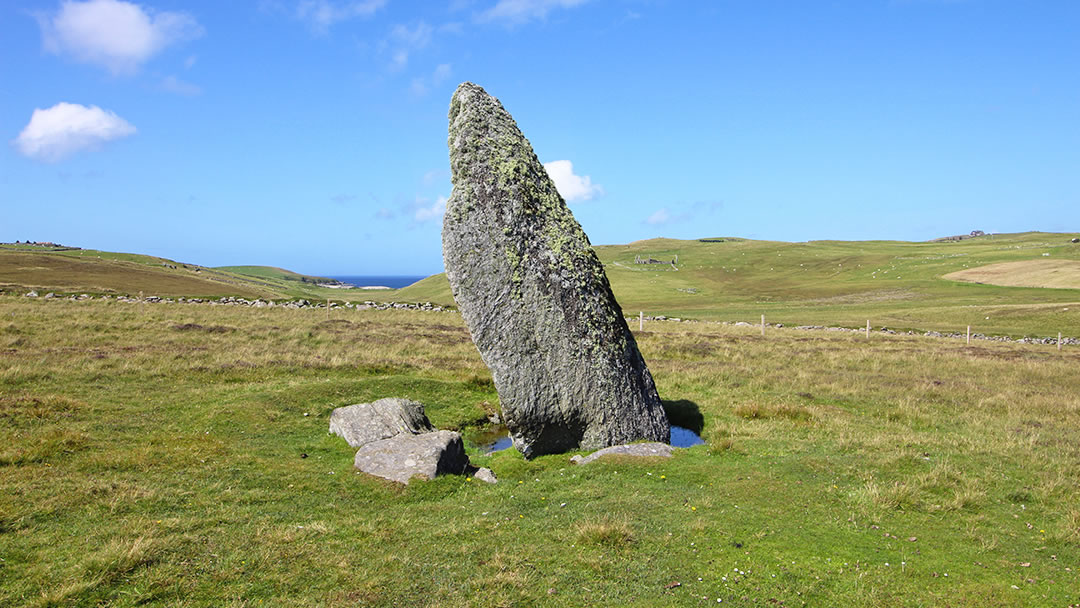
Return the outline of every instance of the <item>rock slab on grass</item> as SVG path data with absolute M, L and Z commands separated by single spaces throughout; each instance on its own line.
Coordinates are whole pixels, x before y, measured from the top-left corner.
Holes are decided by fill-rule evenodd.
M 471 475 L 476 479 L 485 482 L 494 484 L 498 482 L 497 477 L 491 469 L 487 468 L 479 468 Z
M 435 431 L 425 414 L 423 405 L 417 402 L 400 398 L 384 398 L 371 403 L 357 404 L 334 409 L 330 417 L 329 432 L 343 437 L 351 447 L 360 447 L 369 443 L 394 437 L 401 434 L 413 435 Z
M 462 474 L 468 465 L 468 460 L 460 434 L 452 431 L 441 430 L 433 432 L 417 434 L 400 434 L 391 438 L 370 442 L 360 447 L 355 456 L 354 467 L 360 471 L 393 481 L 406 484 L 415 476 L 429 480 L 444 474 Z
M 577 455 L 571 458 L 571 462 L 581 465 L 589 463 L 606 456 L 656 457 L 668 458 L 672 456 L 672 448 L 669 444 L 650 442 L 615 446 L 602 449 L 585 456 Z
M 449 113 L 449 146 L 453 186 L 443 223 L 443 256 L 452 293 L 482 358 L 492 371 L 504 418 L 515 446 L 527 458 L 579 448 L 601 448 L 643 439 L 668 442 L 669 425 L 652 378 L 614 298 L 601 262 L 523 134 L 500 102 L 473 83 L 464 83 L 454 92 Z

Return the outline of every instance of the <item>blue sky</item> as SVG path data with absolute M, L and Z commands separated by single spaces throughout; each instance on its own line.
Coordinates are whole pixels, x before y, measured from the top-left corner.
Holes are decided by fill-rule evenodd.
M 511 111 L 595 245 L 654 237 L 693 238 L 723 235 L 793 241 L 824 239 L 924 239 L 970 231 L 1080 231 L 1080 1 L 994 0 L 708 1 L 588 0 L 269 0 L 245 2 L 54 0 L 2 4 L 0 17 L 0 241 L 47 240 L 87 247 L 152 254 L 204 265 L 267 264 L 315 274 L 426 274 L 441 271 L 441 208 L 450 193 L 446 140 L 448 100 L 457 84 L 468 79 L 483 86 Z

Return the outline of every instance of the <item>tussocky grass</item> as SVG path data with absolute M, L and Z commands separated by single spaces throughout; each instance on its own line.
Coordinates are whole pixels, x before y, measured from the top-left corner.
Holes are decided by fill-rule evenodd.
M 563 454 L 525 461 L 513 450 L 471 458 L 499 474 L 496 486 L 452 475 L 403 487 L 353 472 L 351 449 L 325 432 L 332 408 L 392 395 L 419 399 L 437 427 L 460 429 L 480 425 L 498 401 L 488 374 L 457 315 L 406 311 L 324 311 L 194 305 L 144 306 L 113 301 L 34 300 L 0 296 L 0 606 L 329 606 L 700 605 L 897 605 L 1065 606 L 1080 599 L 1080 381 L 1077 348 L 989 343 L 968 347 L 956 340 L 772 330 L 699 323 L 651 323 L 636 336 L 662 395 L 679 419 L 697 420 L 707 444 L 679 451 L 671 460 L 610 459 L 577 468 Z

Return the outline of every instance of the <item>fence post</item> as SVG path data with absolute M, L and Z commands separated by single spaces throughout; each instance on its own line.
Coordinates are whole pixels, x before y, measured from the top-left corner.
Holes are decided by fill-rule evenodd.
M 330 317 L 330 298 L 327 298 L 326 309 L 326 317 L 328 321 Z
M 870 331 L 871 329 L 870 320 L 867 320 L 866 329 L 866 338 L 869 339 L 870 337 Z
M 967 335 L 966 339 L 967 345 L 970 345 L 971 333 L 971 327 L 969 324 L 967 327 Z
M 639 311 L 639 331 L 643 331 L 644 323 L 643 311 Z
M 765 316 L 763 313 L 761 316 L 761 334 L 764 338 L 765 334 Z

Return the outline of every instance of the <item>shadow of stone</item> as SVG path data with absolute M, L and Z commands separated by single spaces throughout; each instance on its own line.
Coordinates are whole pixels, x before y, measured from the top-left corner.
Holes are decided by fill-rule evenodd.
M 704 420 L 699 408 L 695 402 L 688 400 L 662 400 L 663 406 L 666 414 L 671 425 L 683 427 L 692 431 L 696 434 L 700 434 L 703 430 L 704 424 Z

